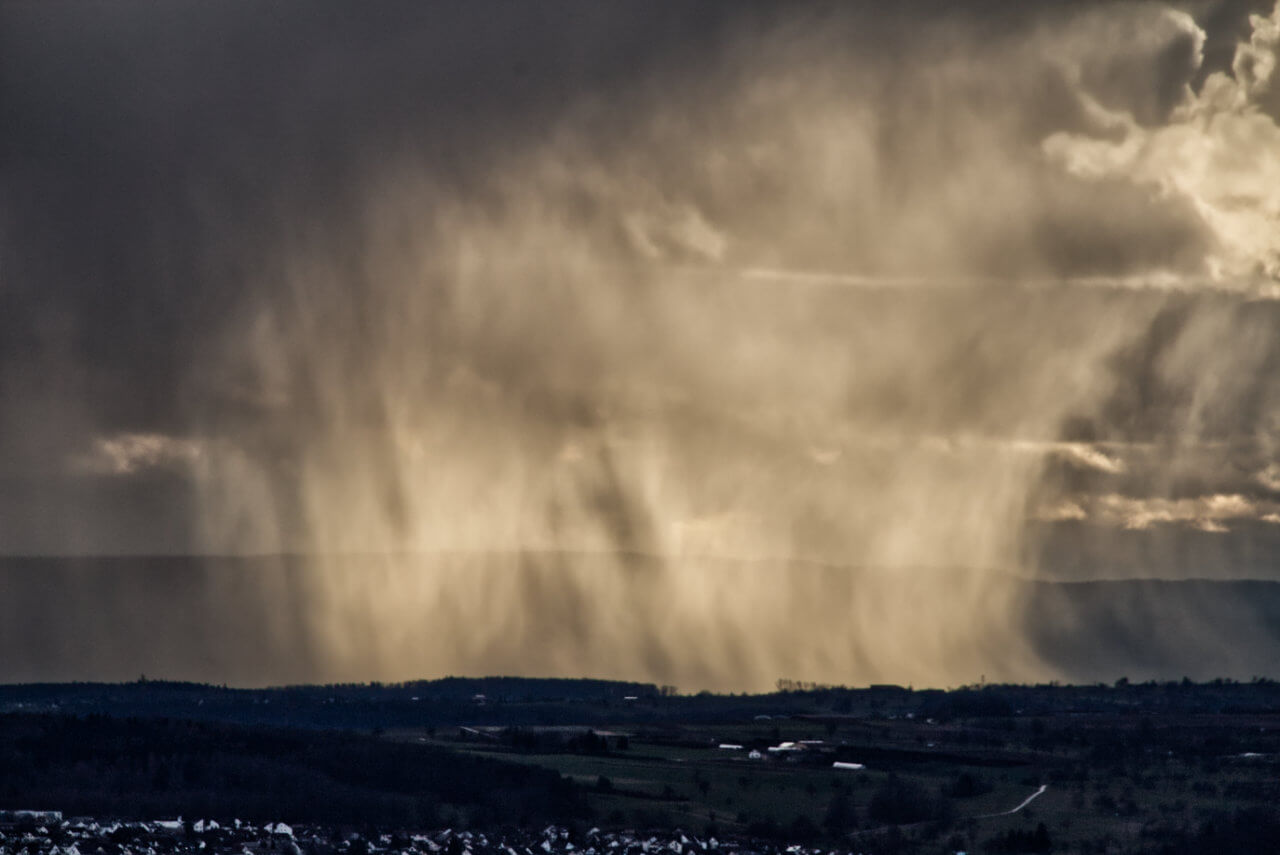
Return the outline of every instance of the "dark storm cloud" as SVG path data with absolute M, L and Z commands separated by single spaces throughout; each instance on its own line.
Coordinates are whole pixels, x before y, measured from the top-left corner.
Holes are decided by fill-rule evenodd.
M 518 146 L 574 98 L 619 90 L 659 54 L 691 50 L 725 24 L 723 10 L 685 12 L 583 3 L 551 8 L 512 3 L 484 8 L 390 3 L 369 11 L 338 3 L 283 3 L 261 10 L 234 3 L 6 4 L 0 29 L 0 302 L 0 473 L 48 479 L 39 492 L 64 495 L 83 486 L 56 470 L 100 432 L 190 432 L 190 409 L 204 406 L 198 365 L 207 336 L 243 305 L 248 267 L 259 263 L 282 234 L 325 227 L 339 230 L 369 163 L 408 148 L 449 182 L 467 183 L 496 150 Z M 106 533 L 101 549 L 147 549 L 148 535 L 120 519 L 123 543 Z M 66 545 L 53 535 L 6 541 L 9 549 L 57 550 Z M 5 507 L 27 504 L 23 489 L 5 491 Z M 77 511 L 111 517 L 111 502 Z
M 928 144 L 922 155 L 944 159 L 955 153 L 911 132 L 920 112 L 947 108 L 887 65 L 892 56 L 908 63 L 931 51 L 961 53 L 977 43 L 995 49 L 1066 12 L 1048 5 L 1018 9 L 920 3 L 896 12 L 812 5 L 786 11 L 760 4 L 705 4 L 683 9 L 636 4 L 433 6 L 393 3 L 362 11 L 345 4 L 275 4 L 264 10 L 229 3 L 10 4 L 6 7 L 0 97 L 5 297 L 0 351 L 25 374 L 65 377 L 67 363 L 86 374 L 65 396 L 85 402 L 99 428 L 180 431 L 188 374 L 204 334 L 240 304 L 247 266 L 304 217 L 339 230 L 370 162 L 410 150 L 444 180 L 466 183 L 498 155 L 542 134 L 573 104 L 595 100 L 608 104 L 587 133 L 598 145 L 614 145 L 639 128 L 628 111 L 672 86 L 712 88 L 734 73 L 725 42 L 757 40 L 766 59 L 771 46 L 760 34 L 772 27 L 821 27 L 865 60 L 847 86 L 871 90 L 885 117 L 881 143 L 887 150 Z M 1071 211 L 1080 187 L 1047 188 L 1065 200 L 1038 220 L 1034 240 L 1062 272 L 1120 272 L 1180 253 L 1195 256 L 1196 224 L 1177 212 L 1167 227 L 1149 225 L 1169 209 L 1154 210 L 1129 187 L 1114 187 L 1115 205 L 1089 206 L 1116 212 L 1110 222 Z M 1151 119 L 1160 118 L 1190 72 L 1187 39 L 1173 40 L 1155 66 L 1140 54 L 1098 58 L 1087 70 L 1103 101 Z M 1009 85 L 1029 140 L 1078 123 L 1078 108 L 1052 69 L 1039 69 L 1031 81 Z M 926 191 L 905 168 L 886 183 L 895 198 Z M 1213 43 L 1230 45 L 1244 18 L 1213 9 L 1223 21 Z M 963 81 L 948 97 L 965 99 Z
M 812 6 L 786 13 L 759 5 L 705 4 L 683 9 L 636 4 L 433 6 L 394 3 L 359 11 L 346 4 L 274 4 L 265 11 L 228 3 L 9 4 L 5 11 L 2 93 L 6 298 L 12 301 L 0 347 L 10 358 L 61 347 L 108 375 L 94 405 L 112 425 L 169 418 L 198 336 L 234 307 L 254 245 L 273 241 L 283 216 L 343 217 L 369 162 L 410 149 L 439 176 L 464 183 L 495 156 L 541 133 L 573 104 L 596 99 L 614 106 L 588 134 L 607 146 L 632 129 L 626 106 L 654 97 L 653 86 L 715 87 L 726 69 L 724 42 L 784 20 L 819 21 L 875 69 L 880 58 L 933 49 L 934 34 L 913 45 L 919 24 L 941 14 L 954 29 L 971 31 L 955 40 L 1000 44 L 1056 10 L 947 10 L 933 3 L 894 13 Z M 1068 223 L 1049 219 L 1040 230 L 1047 252 L 1092 265 L 1143 240 L 1124 234 L 1072 217 Z M 919 111 L 943 106 L 922 101 L 891 72 L 866 71 L 881 100 L 902 114 L 885 122 L 885 147 L 920 144 L 909 131 Z M 1040 133 L 1058 129 L 1075 108 L 1051 73 L 1032 82 L 1040 108 L 1024 112 Z M 1149 113 L 1147 81 L 1103 63 L 1097 71 L 1106 86 L 1129 86 L 1109 100 Z M 1189 68 L 1175 56 L 1156 87 L 1177 87 Z M 1195 240 L 1187 228 L 1147 255 Z M 1117 224 L 1133 223 L 1141 206 L 1118 215 Z M 897 192 L 918 192 L 904 171 Z
M 1153 4 L 550 4 L 121 3 L 0 6 L 0 552 L 309 552 L 313 558 L 266 581 L 198 568 L 163 583 L 138 569 L 112 598 L 108 577 L 89 574 L 76 616 L 109 600 L 102 622 L 63 640 L 53 630 L 4 676 L 52 673 L 120 621 L 130 628 L 91 670 L 130 677 L 151 636 L 133 618 L 168 603 L 210 603 L 164 669 L 224 676 L 253 656 L 246 643 L 220 653 L 212 639 L 258 622 L 273 660 L 242 679 L 413 676 L 428 668 L 575 669 L 742 688 L 805 667 L 937 679 L 976 669 L 998 650 L 1004 674 L 1041 676 L 1044 661 L 998 631 L 1019 601 L 1002 576 L 1020 556 L 1055 573 L 1083 554 L 1096 569 L 1164 561 L 1169 543 L 1267 543 L 1280 518 L 1279 390 L 1266 184 L 1228 156 L 1190 180 L 1186 151 L 1215 150 L 1207 128 L 1226 126 L 1254 148 L 1237 159 L 1267 169 L 1277 101 L 1232 68 L 1239 42 L 1268 36 L 1245 4 L 1193 4 L 1190 16 Z M 701 562 L 723 555 L 867 565 L 864 575 L 794 583 L 785 564 L 773 585 L 739 585 Z M 328 555 L 509 549 L 514 558 L 433 568 L 335 564 Z M 50 591 L 14 575 L 10 608 L 46 609 Z M 836 654 L 817 635 L 789 645 L 802 614 L 843 640 Z M 930 616 L 935 634 L 903 641 L 895 626 L 904 613 Z M 1212 553 L 1253 568 L 1261 548 Z M 973 573 L 893 576 L 919 567 L 968 567 Z M 533 560 L 539 549 L 605 557 Z M 180 634 L 183 618 L 171 616 L 156 638 Z
M 39 325 L 68 327 L 78 357 L 153 375 L 133 390 L 132 399 L 158 385 L 169 400 L 183 360 L 162 359 L 209 325 L 228 309 L 242 283 L 234 266 L 213 271 L 228 243 L 253 242 L 262 229 L 278 228 L 284 201 L 318 216 L 348 204 L 363 162 L 399 145 L 425 149 L 446 175 L 482 160 L 476 148 L 508 145 L 557 102 L 588 86 L 608 88 L 609 79 L 641 58 L 644 28 L 604 18 L 585 4 L 549 27 L 544 13 L 516 4 L 480 15 L 455 6 L 426 11 L 404 5 L 358 14 L 343 4 L 285 4 L 253 11 L 239 4 L 121 4 L 10 4 L 5 11 L 3 138 L 9 295 L 17 291 L 24 314 L 7 313 L 6 349 L 26 351 L 60 335 Z
M 646 125 L 658 105 L 701 90 L 711 99 L 742 75 L 743 63 L 803 64 L 808 43 L 837 44 L 855 61 L 839 87 L 878 106 L 882 155 L 880 204 L 900 208 L 934 192 L 933 177 L 912 164 L 968 157 L 963 136 L 916 134 L 920 116 L 972 113 L 981 121 L 1015 119 L 1015 137 L 1029 143 L 1084 123 L 1069 85 L 1051 63 L 1002 82 L 975 68 L 974 47 L 996 54 L 1063 20 L 1096 18 L 1083 29 L 1121 26 L 1138 45 L 1150 34 L 1150 20 L 1135 15 L 1117 22 L 1103 7 L 916 4 L 894 11 L 826 5 L 704 4 L 689 8 L 626 4 L 439 6 L 394 3 L 363 11 L 340 3 L 281 3 L 262 10 L 231 3 L 6 5 L 0 55 L 0 253 L 5 311 L 0 312 L 0 390 L 6 403 L 0 425 L 0 472 L 62 480 L 54 494 L 76 490 L 76 475 L 58 471 L 97 436 L 118 433 L 190 434 L 213 406 L 225 414 L 237 405 L 203 367 L 209 335 L 241 310 L 262 281 L 249 275 L 287 236 L 318 231 L 354 270 L 368 248 L 347 237 L 349 216 L 377 164 L 408 155 L 445 192 L 469 192 L 478 204 L 502 205 L 485 181 L 490 167 L 572 121 L 575 132 L 600 150 L 634 147 L 640 170 L 660 171 L 714 219 L 734 226 L 734 212 L 768 209 L 786 172 L 761 170 L 728 192 L 676 163 L 644 163 L 670 145 Z M 1189 268 L 1205 251 L 1205 237 L 1192 212 L 1175 204 L 1152 205 L 1149 196 L 1128 183 L 1090 186 L 1030 172 L 1046 202 L 1009 236 L 982 226 L 970 236 L 982 268 L 1019 273 L 1028 246 L 1059 275 L 1122 274 L 1155 266 Z M 1211 28 L 1202 69 L 1193 67 L 1194 41 L 1186 34 L 1164 38 L 1153 56 L 1138 49 L 1111 54 L 1103 39 L 1085 53 L 1084 81 L 1101 102 L 1150 124 L 1165 119 L 1186 81 L 1230 64 L 1232 47 L 1247 31 L 1246 6 L 1223 4 L 1201 10 Z M 1119 373 L 1137 394 L 1118 394 L 1104 421 L 1143 434 L 1140 422 L 1162 423 L 1167 397 L 1140 361 Z M 838 217 L 829 227 L 797 242 L 810 265 L 840 267 L 861 252 L 883 268 L 857 219 Z M 757 221 L 737 223 L 741 244 L 762 243 L 787 223 L 753 215 Z M 713 114 L 677 107 L 670 121 L 695 130 Z M 575 216 L 595 229 L 601 201 L 583 195 Z M 902 73 L 940 59 L 952 80 Z

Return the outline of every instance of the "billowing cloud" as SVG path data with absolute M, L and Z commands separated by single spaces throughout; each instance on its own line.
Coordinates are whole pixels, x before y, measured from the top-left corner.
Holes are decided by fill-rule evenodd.
M 1225 287 L 1254 289 L 1265 296 L 1280 296 L 1280 135 L 1276 118 L 1259 109 L 1258 99 L 1271 85 L 1280 39 L 1280 8 L 1278 4 L 1269 16 L 1251 15 L 1252 36 L 1237 47 L 1231 71 L 1213 71 L 1195 92 L 1190 87 L 1167 121 L 1152 128 L 1141 125 L 1130 112 L 1105 107 L 1081 86 L 1076 93 L 1095 133 L 1058 132 L 1044 140 L 1045 153 L 1072 173 L 1091 180 L 1119 179 L 1147 186 L 1163 197 L 1190 202 L 1214 239 L 1216 248 L 1204 259 L 1209 277 Z M 1168 11 L 1168 20 L 1191 36 L 1195 47 L 1192 58 L 1198 68 L 1206 35 L 1184 12 Z

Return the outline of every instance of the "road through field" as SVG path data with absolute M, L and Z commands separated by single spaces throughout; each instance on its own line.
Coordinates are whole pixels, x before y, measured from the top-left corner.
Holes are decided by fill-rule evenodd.
M 1033 793 L 1012 809 L 1006 811 L 981 815 L 974 818 L 989 818 L 1010 815 L 1019 812 L 1047 790 L 1047 785 L 1041 785 L 1038 790 Z

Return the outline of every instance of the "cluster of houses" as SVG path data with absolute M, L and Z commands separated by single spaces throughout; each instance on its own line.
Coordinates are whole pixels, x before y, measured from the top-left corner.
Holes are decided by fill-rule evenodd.
M 37 810 L 0 810 L 0 852 L 23 852 L 35 855 L 155 855 L 162 853 L 272 852 L 281 855 L 298 855 L 302 852 L 292 827 L 281 822 L 258 825 L 237 820 L 222 824 L 212 820 L 104 821 L 87 817 L 64 818 L 61 812 Z
M 745 755 L 749 761 L 763 761 L 769 759 L 784 759 L 793 761 L 822 762 L 824 755 L 832 754 L 834 749 L 822 740 L 809 739 L 796 741 L 782 741 L 776 745 L 766 747 L 763 752 L 757 749 L 752 749 Z M 832 761 L 831 766 L 835 769 L 851 771 L 861 770 L 865 768 L 863 764 L 844 761 Z M 744 745 L 733 743 L 721 743 L 717 746 L 720 751 L 739 752 L 746 750 Z
M 202 855 L 268 855 L 424 855 L 836 855 L 825 850 L 800 846 L 781 846 L 748 839 L 701 837 L 680 832 L 653 834 L 630 831 L 602 831 L 597 828 L 577 834 L 553 825 L 538 831 L 520 831 L 495 834 L 449 829 L 427 832 L 395 832 L 360 835 L 322 827 L 291 827 L 281 822 L 258 825 L 237 820 L 222 823 L 206 820 L 186 821 L 179 819 L 145 822 L 103 821 L 86 818 L 65 819 L 56 811 L 0 811 L 0 852 L 25 852 L 34 855 Z

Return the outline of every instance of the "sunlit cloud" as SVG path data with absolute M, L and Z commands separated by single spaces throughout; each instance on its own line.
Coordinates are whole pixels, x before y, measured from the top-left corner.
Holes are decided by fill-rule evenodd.
M 1120 457 L 1110 454 L 1102 446 L 1080 442 L 1034 442 L 1023 440 L 1015 440 L 1010 444 L 1015 450 L 1055 456 L 1077 466 L 1109 474 L 1119 474 L 1126 471 L 1126 465 Z
M 1258 521 L 1271 523 L 1280 518 L 1280 504 L 1253 500 L 1238 494 L 1224 495 L 1220 494 L 1178 499 L 1126 496 L 1115 493 L 1069 500 L 1038 510 L 1037 518 L 1047 521 L 1076 520 L 1133 530 L 1145 530 L 1157 525 L 1182 525 L 1213 533 L 1227 533 L 1232 523 Z
M 200 440 L 149 433 L 125 433 L 94 439 L 90 450 L 70 459 L 70 467 L 75 471 L 99 475 L 127 476 L 153 469 L 164 468 L 188 469 L 205 458 L 206 448 Z
M 1071 501 L 1062 501 L 1053 505 L 1040 508 L 1035 515 L 1036 518 L 1047 522 L 1080 521 L 1086 520 L 1089 514 L 1079 502 Z
M 1210 72 L 1198 91 L 1188 90 L 1167 124 L 1152 128 L 1141 126 L 1130 113 L 1105 107 L 1081 87 L 1076 95 L 1101 136 L 1059 132 L 1044 141 L 1045 154 L 1072 173 L 1091 180 L 1118 178 L 1148 186 L 1164 197 L 1185 200 L 1193 206 L 1215 238 L 1218 247 L 1205 263 L 1214 279 L 1248 291 L 1261 278 L 1272 280 L 1261 286 L 1274 295 L 1276 279 L 1280 278 L 1280 128 L 1274 118 L 1259 109 L 1256 100 L 1271 84 L 1280 36 L 1280 8 L 1278 4 L 1269 16 L 1251 15 L 1251 41 L 1238 45 L 1231 72 Z M 1200 63 L 1205 35 L 1185 13 L 1169 11 L 1167 16 L 1196 40 L 1195 63 Z
M 1254 477 L 1259 484 L 1269 490 L 1280 492 L 1280 464 L 1271 463 L 1262 471 L 1257 473 Z
M 726 236 L 708 222 L 697 209 L 687 204 L 659 212 L 633 212 L 623 217 L 624 227 L 634 246 L 646 257 L 653 260 L 662 260 L 687 256 L 717 262 L 725 253 L 727 241 Z

